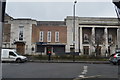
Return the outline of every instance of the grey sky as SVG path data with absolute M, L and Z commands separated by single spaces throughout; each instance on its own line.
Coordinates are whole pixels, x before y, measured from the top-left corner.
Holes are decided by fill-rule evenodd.
M 73 2 L 9 2 L 8 4 L 7 2 L 6 12 L 11 16 L 15 18 L 30 18 L 38 20 L 47 21 L 54 20 L 52 21 L 57 20 L 65 20 L 63 19 L 67 17 L 65 16 L 72 16 L 73 14 Z M 112 2 L 78 2 L 76 5 L 76 16 L 83 17 L 116 17 L 116 14 L 114 8 L 114 4 L 113 6 Z

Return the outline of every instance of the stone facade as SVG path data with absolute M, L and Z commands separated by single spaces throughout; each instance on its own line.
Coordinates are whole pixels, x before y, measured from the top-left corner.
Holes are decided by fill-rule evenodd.
M 18 45 L 19 46 L 18 44 L 20 43 L 25 45 L 23 45 L 24 47 L 24 53 L 22 54 L 31 54 L 31 50 L 32 40 L 31 41 L 32 37 L 32 25 L 35 24 L 36 24 L 36 22 L 30 19 L 13 19 L 15 20 L 11 21 L 11 38 L 10 43 L 12 43 L 14 44 L 10 46 L 12 47 L 16 46 L 16 49 Z M 20 30 L 20 26 L 23 26 L 23 40 L 19 40 L 19 36 L 20 38 L 19 34 Z M 19 49 L 20 51 L 20 48 Z
M 80 17 L 76 17 L 75 20 L 75 52 L 81 53 L 79 54 L 82 55 L 84 54 L 89 55 L 93 55 L 95 51 L 97 44 L 99 44 L 99 50 L 100 48 L 99 54 L 104 56 L 107 55 L 113 54 L 118 45 L 118 37 L 117 37 L 119 33 L 118 32 L 118 20 L 114 18 L 92 18 Z M 71 46 L 69 45 L 73 45 L 73 17 L 68 17 L 66 18 L 67 34 L 67 40 L 66 51 L 69 52 L 70 52 L 70 50 Z M 98 42 L 99 40 L 99 43 Z
M 119 27 L 118 22 L 119 21 L 115 18 L 99 18 L 81 17 L 75 17 L 75 42 L 74 42 L 73 41 L 73 17 L 71 16 L 65 17 L 67 18 L 63 21 L 38 21 L 30 19 L 15 19 L 11 17 L 8 15 L 6 15 L 5 18 L 5 25 L 3 33 L 3 48 L 15 48 L 19 53 L 26 54 L 41 54 L 46 55 L 48 48 L 51 48 L 52 52 L 53 55 L 69 53 L 71 53 L 73 45 L 75 43 L 75 52 L 80 55 L 92 55 L 95 53 L 96 47 L 98 47 L 99 53 L 99 55 L 106 56 L 114 53 L 117 48 L 119 48 L 119 35 L 118 35 L 120 31 L 118 28 Z
M 3 48 L 9 48 L 10 46 L 10 38 L 11 36 L 10 37 L 11 33 L 10 30 L 11 32 L 11 27 L 10 20 L 14 19 L 13 18 L 6 14 L 5 17 L 5 23 L 3 29 Z
M 36 22 L 35 20 L 27 19 L 14 19 L 12 18 L 8 15 L 6 15 L 5 18 L 5 24 L 4 31 L 3 35 L 4 33 L 3 40 L 3 48 L 13 48 L 17 50 L 19 52 L 17 53 L 26 54 L 31 54 L 31 50 L 32 40 L 32 25 L 37 23 Z M 6 43 L 5 38 L 6 33 L 8 33 L 9 31 L 9 35 L 6 37 L 10 38 L 9 41 L 6 42 L 9 42 L 9 47 L 4 46 L 4 43 Z M 21 25 L 23 27 L 22 31 L 23 33 L 22 38 L 24 39 L 20 40 L 19 38 L 20 36 L 19 32 L 20 34 L 20 29 Z M 9 26 L 10 27 L 7 26 L 8 24 Z

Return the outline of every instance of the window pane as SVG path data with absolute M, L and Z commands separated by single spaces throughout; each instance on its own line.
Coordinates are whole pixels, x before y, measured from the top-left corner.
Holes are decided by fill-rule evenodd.
M 44 32 L 42 31 L 40 31 L 40 42 L 43 42 L 44 36 Z
M 55 42 L 59 42 L 59 32 L 55 32 Z
M 19 40 L 23 40 L 23 30 L 24 26 L 19 26 Z
M 50 42 L 51 42 L 51 31 L 48 31 L 47 36 L 47 41 Z
M 16 56 L 13 52 L 9 52 L 9 55 L 14 56 Z

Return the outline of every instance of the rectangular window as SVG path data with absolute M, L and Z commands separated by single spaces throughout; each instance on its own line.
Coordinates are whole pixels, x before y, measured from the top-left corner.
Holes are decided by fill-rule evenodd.
M 55 32 L 55 42 L 59 42 L 59 32 Z
M 84 38 L 82 39 L 84 39 L 84 43 L 88 43 L 89 42 L 88 38 L 89 40 L 88 35 L 89 34 L 84 34 Z
M 44 36 L 44 32 L 42 31 L 40 31 L 40 36 L 39 41 L 42 42 L 43 42 Z
M 47 42 L 51 42 L 51 31 L 48 31 L 47 34 Z
M 23 40 L 23 32 L 24 26 L 19 26 L 19 40 Z
M 108 41 L 110 44 L 113 40 L 112 35 L 110 33 L 108 37 Z

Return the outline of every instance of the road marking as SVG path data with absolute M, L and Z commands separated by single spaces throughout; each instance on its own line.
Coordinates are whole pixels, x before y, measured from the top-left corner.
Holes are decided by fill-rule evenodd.
M 80 80 L 81 78 L 85 79 L 86 78 L 96 78 L 101 76 L 101 75 L 89 76 L 86 77 L 85 75 L 87 74 L 88 70 L 88 66 L 83 66 L 83 72 L 82 70 L 81 75 L 80 75 L 76 78 L 72 80 Z
M 90 76 L 86 77 L 82 75 L 79 75 L 81 76 L 72 80 L 78 80 L 90 78 L 97 78 L 101 76 L 101 75 Z
M 86 77 L 84 75 L 79 75 L 78 77 L 82 78 Z
M 81 74 L 85 75 L 87 73 L 83 71 Z
M 88 66 L 84 66 L 84 68 L 83 72 L 86 74 L 88 70 Z
M 94 75 L 96 76 L 92 76 L 84 77 L 85 78 L 96 78 L 102 76 L 100 75 Z
M 80 78 L 84 78 L 88 71 L 88 66 L 83 66 L 83 72 L 82 70 L 81 75 L 77 76 Z
M 83 70 L 80 75 L 76 78 L 72 79 L 75 80 L 77 80 L 90 78 L 97 78 L 101 76 L 101 75 L 89 76 L 84 76 L 87 74 L 88 70 L 88 66 L 83 66 Z

